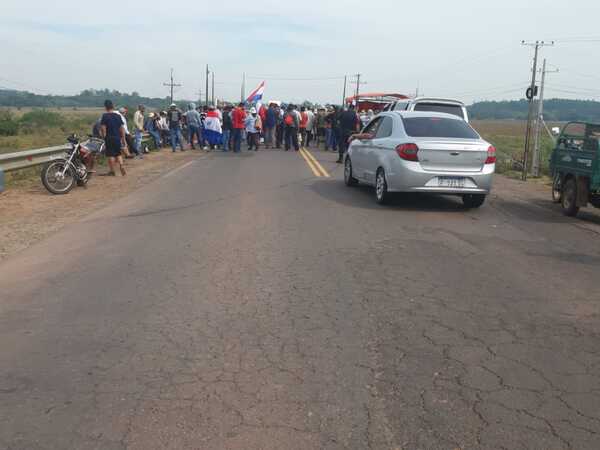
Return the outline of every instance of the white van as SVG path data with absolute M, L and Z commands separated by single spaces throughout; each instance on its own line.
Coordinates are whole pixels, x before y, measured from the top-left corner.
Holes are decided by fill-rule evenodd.
M 422 97 L 417 97 L 417 98 L 397 100 L 397 101 L 391 103 L 385 107 L 384 111 L 415 111 L 438 112 L 451 114 L 460 117 L 468 123 L 469 121 L 467 110 L 465 105 L 460 101 L 449 99 Z

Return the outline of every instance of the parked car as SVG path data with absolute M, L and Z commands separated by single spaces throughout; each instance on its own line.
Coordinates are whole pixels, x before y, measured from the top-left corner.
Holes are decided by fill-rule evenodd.
M 482 139 L 470 125 L 457 116 L 443 113 L 395 111 L 380 113 L 357 135 L 353 137 L 344 161 L 344 179 L 347 186 L 363 183 L 375 187 L 376 202 L 385 203 L 393 192 L 414 192 L 459 195 L 467 208 L 480 208 L 491 189 L 496 160 L 496 149 L 489 143 Z
M 575 216 L 579 211 L 580 207 L 586 207 L 590 203 L 594 206 L 600 208 L 600 124 L 596 124 L 580 122 L 572 122 L 567 124 L 559 134 L 556 146 L 552 153 L 550 161 L 550 168 L 553 178 L 552 198 L 556 202 L 562 204 L 564 214 L 568 216 Z
M 437 98 L 419 97 L 411 99 L 404 99 L 392 102 L 383 111 L 418 111 L 439 112 L 451 114 L 460 117 L 468 123 L 469 121 L 468 114 L 465 104 L 457 100 Z

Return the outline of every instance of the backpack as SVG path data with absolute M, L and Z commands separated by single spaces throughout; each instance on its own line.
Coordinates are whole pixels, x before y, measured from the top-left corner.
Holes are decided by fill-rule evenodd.
M 294 124 L 294 116 L 293 118 L 292 114 L 289 113 L 285 115 L 284 121 L 285 125 L 289 126 L 293 126 Z

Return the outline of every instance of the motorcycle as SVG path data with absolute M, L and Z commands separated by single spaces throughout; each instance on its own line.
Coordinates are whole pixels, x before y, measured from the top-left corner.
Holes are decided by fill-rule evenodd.
M 104 141 L 101 139 L 90 137 L 83 142 L 74 134 L 66 138 L 71 147 L 66 151 L 64 155 L 55 158 L 44 165 L 41 172 L 41 180 L 44 186 L 50 193 L 58 195 L 68 193 L 75 185 L 84 186 L 88 183 L 92 175 L 91 168 L 97 156 L 104 152 L 105 146 Z

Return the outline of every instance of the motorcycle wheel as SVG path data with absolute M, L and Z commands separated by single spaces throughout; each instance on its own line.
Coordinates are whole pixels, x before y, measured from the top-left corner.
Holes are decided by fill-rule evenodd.
M 75 175 L 71 166 L 67 166 L 64 176 L 61 175 L 67 164 L 65 160 L 57 160 L 47 163 L 43 168 L 41 174 L 41 181 L 46 189 L 53 194 L 60 195 L 68 193 L 73 187 L 75 183 Z

